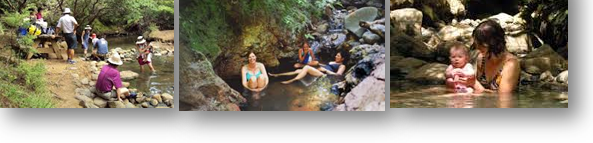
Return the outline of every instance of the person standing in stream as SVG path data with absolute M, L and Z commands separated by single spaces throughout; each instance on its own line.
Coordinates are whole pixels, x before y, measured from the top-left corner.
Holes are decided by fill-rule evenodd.
M 56 27 L 56 33 L 58 33 L 62 32 L 62 36 L 64 37 L 67 44 L 68 50 L 67 52 L 68 58 L 67 62 L 74 65 L 75 61 L 73 60 L 74 54 L 74 50 L 77 46 L 76 29 L 79 26 L 77 21 L 76 20 L 72 15 L 71 17 L 71 12 L 70 8 L 65 8 L 63 14 L 63 15 L 58 21 L 58 23 Z

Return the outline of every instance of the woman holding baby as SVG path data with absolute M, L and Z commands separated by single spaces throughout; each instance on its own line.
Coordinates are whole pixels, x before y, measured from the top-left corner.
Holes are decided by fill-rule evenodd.
M 462 50 L 457 50 L 460 48 L 451 48 L 451 57 L 450 57 L 452 65 L 446 70 L 447 82 L 447 87 L 455 89 L 456 92 L 468 92 L 468 89 L 474 93 L 495 92 L 502 94 L 510 94 L 517 88 L 520 72 L 520 65 L 517 57 L 506 50 L 505 32 L 499 24 L 493 20 L 486 20 L 478 25 L 474 30 L 472 36 L 474 41 L 473 45 L 478 51 L 475 74 L 472 74 L 473 71 L 466 67 L 472 64 L 466 64 L 469 58 L 467 52 Z

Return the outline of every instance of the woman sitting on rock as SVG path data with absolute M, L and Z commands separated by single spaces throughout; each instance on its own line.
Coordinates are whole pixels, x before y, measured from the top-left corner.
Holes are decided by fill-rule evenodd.
M 303 45 L 303 47 L 298 51 L 299 61 L 294 66 L 296 69 L 301 68 L 307 65 L 312 66 L 318 66 L 319 62 L 316 59 L 314 55 L 314 51 L 310 48 L 307 42 L 306 41 Z
M 347 52 L 343 51 L 340 51 L 342 52 L 336 54 L 335 59 L 335 61 L 330 62 L 328 65 L 320 64 L 322 66 L 318 68 L 316 68 L 307 65 L 302 68 L 303 69 L 298 69 L 292 72 L 283 73 L 277 74 L 269 74 L 274 77 L 283 76 L 288 76 L 297 75 L 296 77 L 290 80 L 284 81 L 281 83 L 287 84 L 291 83 L 297 80 L 303 79 L 307 75 L 318 77 L 322 76 L 326 74 L 333 75 L 339 75 L 339 76 L 343 75 L 346 69 L 346 65 L 345 67 L 344 62 L 347 58 Z
M 256 55 L 252 52 L 249 55 L 248 60 L 248 64 L 243 66 L 241 70 L 242 80 L 242 85 L 249 90 L 255 92 L 261 92 L 268 84 L 269 80 L 267 74 L 268 74 L 263 64 L 256 61 L 257 59 Z
M 501 26 L 496 22 L 492 20 L 486 20 L 478 25 L 474 30 L 472 36 L 474 41 L 473 45 L 479 52 L 477 58 L 476 82 L 474 87 L 475 93 L 488 92 L 496 92 L 505 94 L 513 92 L 516 88 L 519 80 L 520 70 L 520 65 L 516 56 L 507 51 L 506 48 L 505 33 Z

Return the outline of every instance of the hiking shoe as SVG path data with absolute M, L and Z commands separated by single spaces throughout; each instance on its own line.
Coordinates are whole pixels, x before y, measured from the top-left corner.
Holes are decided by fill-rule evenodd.
M 76 62 L 73 60 L 71 60 L 67 63 L 71 64 L 75 64 Z

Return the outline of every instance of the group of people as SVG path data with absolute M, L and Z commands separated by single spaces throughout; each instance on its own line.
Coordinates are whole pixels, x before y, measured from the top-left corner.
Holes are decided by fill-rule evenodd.
M 477 68 L 474 68 L 469 62 L 469 52 L 467 47 L 460 43 L 453 44 L 450 49 L 450 64 L 445 72 L 446 80 L 446 86 L 456 93 L 465 93 L 469 94 L 476 93 L 499 93 L 502 95 L 510 94 L 516 89 L 519 80 L 520 66 L 518 58 L 506 49 L 505 33 L 503 28 L 494 20 L 486 20 L 478 25 L 474 30 L 472 36 L 474 41 L 472 46 L 478 50 L 477 62 Z
M 90 59 L 98 61 L 107 61 L 108 64 L 103 66 L 98 76 L 94 91 L 98 96 L 110 101 L 122 100 L 122 98 L 135 97 L 135 93 L 130 93 L 128 89 L 124 87 L 119 72 L 117 68 L 123 64 L 122 58 L 117 51 L 109 53 L 108 43 L 106 39 L 106 34 L 101 34 L 99 39 L 96 33 L 93 33 L 91 25 L 86 25 L 81 35 L 81 44 L 84 50 L 84 58 L 87 58 L 87 51 L 89 47 L 93 47 L 92 53 Z M 74 57 L 74 51 L 77 47 L 78 44 L 76 36 L 76 30 L 79 25 L 75 18 L 71 16 L 72 12 L 69 8 L 65 8 L 62 16 L 58 21 L 55 33 L 61 34 L 65 40 L 68 48 L 67 52 L 68 56 L 67 62 L 71 64 L 75 64 Z M 141 71 L 144 71 L 142 66 L 147 65 L 154 74 L 155 70 L 151 63 L 152 53 L 152 45 L 141 36 L 139 36 L 135 44 L 137 49 L 137 58 Z M 39 11 L 37 18 L 42 18 Z
M 289 80 L 281 82 L 284 84 L 289 84 L 297 80 L 300 80 L 304 78 L 308 75 L 318 77 L 325 75 L 331 75 L 342 76 L 346 70 L 345 62 L 349 54 L 347 52 L 343 51 L 336 53 L 334 61 L 328 63 L 327 65 L 319 63 L 315 57 L 315 53 L 309 46 L 305 41 L 302 48 L 298 52 L 298 56 L 299 61 L 293 65 L 297 70 L 289 72 L 276 74 L 268 73 L 264 64 L 257 62 L 257 57 L 252 51 L 248 56 L 248 64 L 243 66 L 241 70 L 242 79 L 241 79 L 243 87 L 251 91 L 256 92 L 260 92 L 268 86 L 269 80 L 268 75 L 273 77 L 284 76 L 296 76 Z

